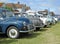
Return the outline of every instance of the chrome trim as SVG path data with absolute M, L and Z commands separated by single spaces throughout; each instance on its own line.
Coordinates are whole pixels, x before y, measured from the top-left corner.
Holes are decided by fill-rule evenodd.
M 20 31 L 18 32 L 25 33 L 30 32 L 36 30 L 34 29 L 26 31 Z

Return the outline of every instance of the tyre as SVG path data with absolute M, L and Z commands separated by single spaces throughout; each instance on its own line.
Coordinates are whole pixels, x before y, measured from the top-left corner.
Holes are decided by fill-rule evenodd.
M 40 31 L 40 27 L 36 27 L 37 32 L 39 29 Z
M 18 38 L 19 36 L 19 32 L 17 28 L 13 26 L 12 26 L 8 28 L 7 31 L 7 36 L 11 38 Z
M 48 27 L 46 26 L 48 25 L 44 25 L 44 28 Z

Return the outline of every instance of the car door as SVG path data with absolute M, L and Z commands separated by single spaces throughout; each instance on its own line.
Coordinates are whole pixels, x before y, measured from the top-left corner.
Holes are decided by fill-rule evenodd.
M 2 12 L 0 12 L 0 32 L 2 32 L 3 22 L 4 20 Z

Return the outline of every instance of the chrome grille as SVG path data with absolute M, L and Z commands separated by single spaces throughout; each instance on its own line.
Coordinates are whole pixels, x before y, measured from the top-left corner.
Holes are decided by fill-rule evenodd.
M 34 26 L 31 24 L 30 24 L 27 26 L 29 30 L 34 29 Z

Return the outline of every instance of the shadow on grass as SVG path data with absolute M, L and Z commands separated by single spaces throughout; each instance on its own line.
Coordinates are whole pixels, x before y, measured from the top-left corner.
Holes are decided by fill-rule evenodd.
M 20 35 L 20 39 L 31 39 L 36 38 L 36 37 L 41 35 L 43 33 L 40 33 L 48 30 L 48 29 L 43 28 L 39 30 L 34 32 L 35 33 L 29 34 L 22 34 Z
M 44 28 L 40 29 L 40 31 L 47 31 L 49 29 L 45 29 Z
M 48 30 L 48 29 L 43 28 L 39 30 L 34 32 L 35 33 L 29 34 L 22 34 L 20 35 L 20 39 L 31 39 L 35 38 L 43 33 L 40 33 Z
M 8 38 L 5 34 L 0 34 L 0 44 L 9 44 L 13 42 L 16 42 L 18 40 L 16 39 L 12 39 Z M 17 39 L 25 39 L 23 38 L 30 39 L 35 38 L 41 34 L 42 33 L 35 32 L 31 34 L 24 33 L 24 34 L 21 33 L 19 38 Z
M 20 38 L 23 39 L 31 39 L 35 38 L 41 34 L 42 33 L 37 33 L 35 32 L 31 34 L 21 34 Z
M 10 44 L 17 41 L 18 40 L 12 39 L 6 38 L 8 37 L 4 34 L 0 34 L 0 44 Z
M 45 28 L 40 28 L 39 30 L 35 30 L 35 32 L 42 31 L 47 31 L 49 29 Z

